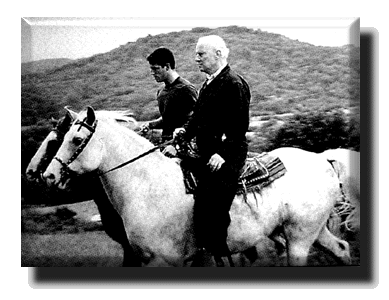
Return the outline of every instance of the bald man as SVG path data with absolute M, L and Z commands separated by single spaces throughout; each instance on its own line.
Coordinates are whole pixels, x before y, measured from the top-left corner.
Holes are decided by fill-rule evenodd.
M 182 128 L 177 128 L 174 132 L 174 138 L 181 134 L 187 141 L 195 137 L 200 158 L 197 162 L 192 164 L 192 168 L 198 179 L 198 185 L 194 195 L 195 200 L 194 209 L 194 223 L 196 242 L 198 246 L 197 257 L 192 265 L 199 266 L 205 253 L 212 253 L 217 266 L 224 266 L 222 257 L 231 256 L 226 242 L 227 236 L 227 229 L 230 223 L 229 211 L 237 189 L 237 183 L 240 170 L 243 166 L 247 155 L 247 144 L 245 135 L 249 125 L 249 105 L 251 96 L 248 84 L 242 77 L 231 69 L 227 61 L 229 50 L 221 37 L 215 35 L 200 37 L 196 46 L 196 55 L 195 59 L 200 71 L 205 73 L 207 78 L 199 92 L 199 97 L 194 109 L 194 113 L 188 123 Z

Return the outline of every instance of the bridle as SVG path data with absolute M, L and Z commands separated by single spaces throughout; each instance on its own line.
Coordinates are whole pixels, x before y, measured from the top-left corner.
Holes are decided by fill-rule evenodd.
M 96 129 L 97 123 L 97 118 L 91 126 L 85 122 L 86 118 L 83 121 L 77 120 L 74 125 L 80 125 L 78 131 L 83 127 L 87 128 L 90 132 L 90 135 L 86 138 L 83 141 L 79 146 L 74 153 L 66 163 L 60 158 L 56 156 L 53 158 L 60 163 L 63 168 L 61 170 L 61 176 L 65 174 L 70 175 L 73 171 L 68 167 L 81 153 L 85 148 L 91 139 Z M 116 170 L 125 166 L 161 148 L 173 142 L 173 139 L 172 139 L 158 145 L 123 163 L 104 172 L 95 175 L 101 176 L 109 172 Z
M 85 148 L 89 142 L 92 137 L 97 125 L 97 118 L 92 125 L 90 125 L 85 122 L 87 118 L 87 117 L 83 119 L 85 120 L 76 120 L 74 124 L 75 125 L 80 125 L 80 126 L 77 131 L 78 131 L 83 127 L 87 128 L 90 132 L 91 134 L 86 137 L 73 154 L 66 163 L 60 158 L 57 156 L 54 157 L 55 161 L 56 160 L 60 163 L 63 168 L 61 170 L 61 175 L 65 174 L 69 174 L 72 172 L 69 166 L 81 153 Z

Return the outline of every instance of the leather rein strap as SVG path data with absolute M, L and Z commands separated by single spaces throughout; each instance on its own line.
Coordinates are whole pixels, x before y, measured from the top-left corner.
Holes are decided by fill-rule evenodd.
M 125 166 L 147 155 L 157 150 L 158 149 L 171 143 L 175 140 L 173 139 L 171 139 L 154 147 L 143 153 L 121 164 L 109 170 L 102 173 L 98 174 L 98 176 L 101 176 L 106 174 L 112 171 L 116 170 Z

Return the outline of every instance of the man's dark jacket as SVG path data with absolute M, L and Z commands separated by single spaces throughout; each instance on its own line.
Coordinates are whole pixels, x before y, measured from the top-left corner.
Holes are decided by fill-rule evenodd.
M 237 74 L 228 65 L 208 85 L 204 84 L 199 93 L 199 97 L 194 110 L 193 116 L 185 126 L 187 138 L 196 137 L 196 142 L 200 156 L 207 162 L 212 155 L 216 153 L 220 155 L 230 166 L 240 168 L 245 160 L 247 153 L 247 144 L 245 135 L 248 129 L 249 123 L 249 114 L 250 92 L 248 84 L 241 76 Z

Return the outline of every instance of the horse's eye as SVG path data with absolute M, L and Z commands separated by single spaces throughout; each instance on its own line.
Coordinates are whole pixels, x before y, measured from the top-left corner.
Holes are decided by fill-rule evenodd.
M 81 144 L 83 140 L 82 138 L 78 137 L 74 137 L 72 141 L 75 146 L 77 146 L 81 145 Z

